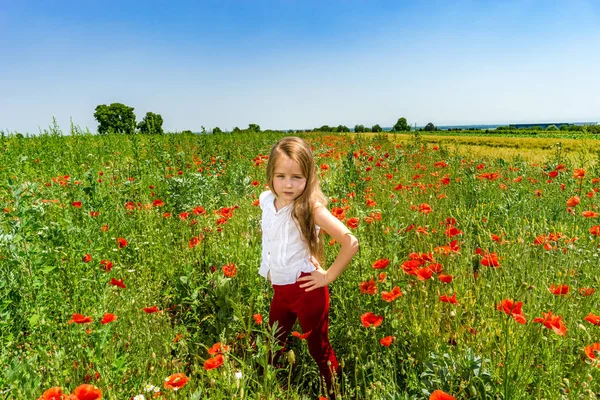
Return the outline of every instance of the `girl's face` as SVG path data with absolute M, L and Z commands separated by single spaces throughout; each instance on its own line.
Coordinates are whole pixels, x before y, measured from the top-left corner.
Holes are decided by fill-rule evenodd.
M 279 158 L 274 169 L 273 180 L 274 190 L 282 207 L 290 203 L 302 194 L 306 186 L 307 178 L 304 176 L 299 164 L 295 161 L 283 154 Z

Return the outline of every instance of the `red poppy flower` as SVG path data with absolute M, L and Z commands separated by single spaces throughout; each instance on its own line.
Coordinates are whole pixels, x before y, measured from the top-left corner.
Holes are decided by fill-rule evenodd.
M 92 385 L 86 384 L 82 384 L 76 388 L 71 396 L 72 399 L 74 394 L 75 397 L 74 400 L 97 400 L 102 399 L 102 391 L 98 388 Z
M 523 303 L 521 302 L 515 302 L 511 299 L 505 299 L 498 304 L 496 308 L 501 311 L 509 315 L 515 319 L 517 323 L 522 324 L 526 324 L 526 319 L 522 311 L 522 307 Z
M 600 225 L 595 225 L 597 226 L 592 226 L 589 230 L 590 234 L 597 236 L 600 236 Z
M 72 201 L 72 206 L 76 208 L 81 208 L 82 204 L 82 202 L 80 201 L 74 201 L 73 203 Z
M 579 291 L 580 295 L 585 296 L 589 296 L 595 293 L 595 289 L 593 288 L 580 288 Z
M 594 360 L 598 360 L 598 359 L 600 355 L 600 343 L 595 343 L 593 344 L 585 347 L 584 350 L 585 354 L 591 359 Z M 599 366 L 600 368 L 600 363 Z
M 431 213 L 433 211 L 429 204 L 425 203 L 423 203 L 418 206 L 418 210 L 420 213 L 427 214 Z
M 220 367 L 224 362 L 224 356 L 221 354 L 219 354 L 215 356 L 206 360 L 204 364 L 204 369 L 207 370 L 211 370 Z
M 171 389 L 175 391 L 179 390 L 183 387 L 188 383 L 189 379 L 184 373 L 177 373 L 170 376 L 165 380 L 164 387 L 167 389 Z
M 91 316 L 83 316 L 85 315 L 74 313 L 76 314 L 72 314 L 72 319 L 68 321 L 69 324 L 74 323 L 80 324 L 84 324 L 93 322 L 93 320 Z
M 230 263 L 223 266 L 222 267 L 223 272 L 225 276 L 230 278 L 235 277 L 237 272 L 236 267 L 234 263 Z
M 440 274 L 443 270 L 443 265 L 439 263 L 431 263 L 425 266 L 428 268 L 432 271 L 432 272 L 436 274 Z
M 597 218 L 599 214 L 593 211 L 584 211 L 583 213 L 582 211 L 582 216 L 585 218 Z
M 555 315 L 550 311 L 546 313 L 542 313 L 543 317 L 534 318 L 533 322 L 538 322 L 543 324 L 546 328 L 551 329 L 557 334 L 561 336 L 566 336 L 566 327 L 563 322 L 561 316 Z
M 294 331 L 292 333 L 293 336 L 298 338 L 302 340 L 303 340 L 307 339 L 309 335 L 310 335 L 312 331 L 310 331 L 302 334 L 298 333 L 300 332 Z
M 160 310 L 156 307 L 158 306 L 154 305 L 150 307 L 144 307 L 143 310 L 144 312 L 149 314 L 159 312 Z
M 440 274 L 439 276 L 438 274 L 438 278 L 441 282 L 445 283 L 449 283 L 452 282 L 453 278 L 453 276 L 452 275 Z
M 263 321 L 263 319 L 262 315 L 257 313 L 258 314 L 254 314 L 253 317 L 254 320 L 257 325 L 261 325 Z
M 501 242 L 502 241 L 502 237 L 498 235 L 494 234 L 491 234 L 491 240 L 498 242 Z
M 380 341 L 379 341 L 382 346 L 388 347 L 392 344 L 395 339 L 395 337 L 393 336 L 387 336 L 385 337 L 380 339 Z
M 371 312 L 367 312 L 367 313 L 362 314 L 360 318 L 362 323 L 364 327 L 368 327 L 372 326 L 377 327 L 381 325 L 383 321 L 383 316 L 378 316 Z
M 86 263 L 88 263 L 92 261 L 92 257 L 91 254 L 86 254 L 82 257 L 82 261 Z
M 62 393 L 62 388 L 60 387 L 52 387 L 44 392 L 40 398 L 37 400 L 66 400 L 67 396 L 66 395 Z
M 221 343 L 222 342 L 218 342 L 211 346 L 212 347 L 208 349 L 208 354 L 212 355 L 221 354 L 225 353 L 225 352 L 229 351 L 230 347 Z
M 369 198 L 366 201 L 366 206 L 369 207 L 374 207 L 378 204 L 375 201 Z
M 586 321 L 594 325 L 599 326 L 600 326 L 600 316 L 595 315 L 591 313 L 590 313 L 583 319 Z
M 464 233 L 452 225 L 451 227 L 450 227 L 444 231 L 444 234 L 449 238 L 451 238 L 455 236 L 463 234 Z
M 118 280 L 112 277 L 109 283 L 109 284 L 115 286 L 125 289 L 126 287 L 126 285 L 124 284 L 122 279 Z
M 569 207 L 574 207 L 580 204 L 580 200 L 579 196 L 574 196 L 570 198 L 569 198 L 566 204 L 568 208 Z
M 161 199 L 157 199 L 153 201 L 153 206 L 156 207 L 161 207 L 165 205 L 164 201 L 160 200 Z
M 551 284 L 549 288 L 549 291 L 555 295 L 564 295 L 568 293 L 570 289 L 567 285 L 561 284 L 559 285 Z
M 573 170 L 573 178 L 578 179 L 583 179 L 585 176 L 585 170 L 581 168 L 580 168 Z
M 100 212 L 96 211 L 91 211 L 90 210 L 89 215 L 94 218 L 99 216 Z
M 106 232 L 109 230 L 109 226 L 105 224 L 106 225 L 103 225 L 100 229 L 101 231 Z
M 396 286 L 389 292 L 382 292 L 382 299 L 387 302 L 391 302 L 400 297 L 403 295 L 400 288 Z
M 454 304 L 458 305 L 459 304 L 456 299 L 456 293 L 455 293 L 450 297 L 449 297 L 446 295 L 444 295 L 440 296 L 440 301 L 442 302 Z
M 332 215 L 334 215 L 338 220 L 343 221 L 344 221 L 346 216 L 346 212 L 345 208 L 341 207 L 334 207 L 331 211 Z
M 430 395 L 429 400 L 456 400 L 455 397 L 452 396 L 440 390 L 436 390 Z
M 387 267 L 389 265 L 390 261 L 389 259 L 380 259 L 373 262 L 372 267 L 376 269 L 383 269 Z
M 113 264 L 111 261 L 107 260 L 101 260 L 100 262 L 100 266 L 101 264 L 103 270 L 107 272 L 111 271 L 112 267 L 113 269 Z
M 445 255 L 454 254 L 459 254 L 460 252 L 460 247 L 458 246 L 458 242 L 459 241 L 455 240 L 448 244 L 449 245 L 435 247 L 434 250 L 437 254 L 438 253 Z
M 204 238 L 204 237 L 201 233 L 201 235 L 191 238 L 187 247 L 191 249 L 199 245 Z
M 327 164 L 323 163 L 322 165 L 321 163 L 320 169 L 326 171 L 324 170 L 329 170 L 329 166 Z
M 374 278 L 369 279 L 371 280 L 365 282 L 361 282 L 359 285 L 361 294 L 368 294 L 373 295 L 377 293 L 377 287 Z
M 483 266 L 494 267 L 500 267 L 499 260 L 497 253 L 493 252 L 488 252 L 488 251 L 477 248 L 476 250 L 476 254 L 480 255 L 482 258 L 480 262 Z
M 353 218 L 349 218 L 346 222 L 347 226 L 351 229 L 355 229 L 358 228 L 359 223 L 359 219 L 355 217 L 351 217 Z
M 107 313 L 106 315 L 105 313 L 101 321 L 101 324 L 107 324 L 112 322 L 115 321 L 118 317 L 111 313 Z
M 433 271 L 428 267 L 422 267 L 424 268 L 420 268 L 415 271 L 415 274 L 418 280 L 424 281 L 429 279 L 433 276 Z
M 118 239 L 117 237 L 117 241 L 119 248 L 123 248 L 127 246 L 128 244 L 127 240 L 123 238 L 119 237 Z

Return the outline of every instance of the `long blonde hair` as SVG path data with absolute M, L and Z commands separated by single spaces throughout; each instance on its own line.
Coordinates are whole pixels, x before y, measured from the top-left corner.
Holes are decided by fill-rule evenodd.
M 292 212 L 292 216 L 299 228 L 303 239 L 307 244 L 311 255 L 315 257 L 321 264 L 324 262 L 324 249 L 322 237 L 323 235 L 322 229 L 317 236 L 315 220 L 313 211 L 317 201 L 325 206 L 328 202 L 321 190 L 311 147 L 303 139 L 296 137 L 285 137 L 276 142 L 271 151 L 267 166 L 267 182 L 273 193 L 277 196 L 275 191 L 273 182 L 275 166 L 283 154 L 298 163 L 306 180 L 306 185 L 302 193 L 294 202 Z

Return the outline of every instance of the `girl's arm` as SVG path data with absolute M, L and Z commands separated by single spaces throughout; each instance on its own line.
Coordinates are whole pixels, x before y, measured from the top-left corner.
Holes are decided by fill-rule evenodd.
M 317 203 L 314 210 L 314 215 L 316 224 L 326 231 L 333 239 L 341 245 L 339 253 L 335 260 L 327 270 L 324 270 L 320 267 L 309 276 L 299 278 L 298 281 L 307 281 L 299 287 L 306 288 L 307 292 L 329 284 L 339 277 L 348 265 L 358 249 L 359 244 L 356 238 L 342 222 L 332 215 L 326 207 L 319 203 Z

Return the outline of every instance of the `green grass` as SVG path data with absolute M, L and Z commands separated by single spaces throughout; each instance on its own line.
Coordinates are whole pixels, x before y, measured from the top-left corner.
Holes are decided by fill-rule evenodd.
M 260 313 L 266 322 L 272 289 L 257 273 L 260 260 L 260 209 L 253 203 L 264 188 L 266 163 L 256 165 L 256 156 L 265 155 L 281 134 L 128 136 L 52 135 L 0 138 L 0 240 L 0 360 L 4 367 L 0 376 L 0 390 L 9 398 L 38 398 L 44 389 L 60 385 L 67 393 L 86 381 L 99 387 L 107 399 L 130 398 L 144 392 L 145 385 L 159 386 L 165 397 L 202 399 L 263 398 L 318 399 L 318 373 L 304 342 L 290 336 L 288 347 L 295 352 L 295 365 L 285 362 L 279 370 L 268 364 L 269 351 L 276 349 L 266 323 L 257 326 L 252 315 Z M 330 337 L 344 371 L 338 387 L 344 398 L 378 399 L 425 398 L 437 388 L 460 398 L 594 398 L 600 374 L 582 349 L 600 340 L 600 328 L 583 320 L 588 313 L 600 314 L 599 294 L 580 296 L 579 288 L 600 288 L 597 269 L 600 239 L 589 232 L 599 219 L 581 217 L 582 210 L 598 211 L 598 195 L 586 196 L 599 188 L 600 166 L 597 159 L 586 159 L 584 180 L 571 177 L 581 157 L 556 154 L 534 167 L 523 159 L 503 157 L 500 149 L 492 157 L 470 158 L 449 145 L 410 137 L 402 143 L 391 142 L 385 134 L 373 137 L 311 134 L 304 136 L 315 149 L 317 164 L 331 167 L 321 171 L 321 185 L 332 207 L 347 206 L 346 217 L 358 217 L 359 252 L 343 275 L 331 285 Z M 431 253 L 454 280 L 447 285 L 435 277 L 421 282 L 401 268 L 411 253 Z M 525 326 L 495 308 L 503 298 L 524 302 Z M 206 371 L 207 349 L 218 341 L 230 346 L 222 366 Z M 565 338 L 533 320 L 549 310 L 562 317 L 567 329 Z M 163 387 L 164 378 L 181 371 L 191 379 L 178 393 Z M 385 317 L 378 328 L 363 328 L 359 317 L 368 311 Z M 482 266 L 478 248 L 499 254 L 499 268 Z M 561 232 L 551 251 L 533 243 L 538 235 Z M 400 286 L 403 296 L 390 303 L 381 300 L 381 292 Z M 374 277 L 377 282 L 377 294 L 360 294 L 359 284 Z M 449 239 L 445 234 L 447 218 L 454 218 L 462 234 Z M 435 249 L 458 239 L 459 252 L 445 255 Z M 554 296 L 547 287 L 561 283 L 570 286 L 568 295 Z M 90 324 L 67 323 L 75 312 L 94 318 Z M 573 215 L 566 210 L 566 200 L 577 194 L 582 198 Z M 223 275 L 222 266 L 234 262 L 238 273 L 232 279 Z M 371 265 L 382 257 L 392 260 L 384 270 L 375 270 Z M 547 174 L 563 161 L 567 168 L 551 180 Z M 119 319 L 106 325 L 99 323 L 105 313 L 114 313 Z M 224 225 L 218 222 L 225 206 L 234 210 Z M 336 257 L 336 244 L 325 247 L 329 264 Z M 441 302 L 439 296 L 456 294 L 458 305 Z M 155 305 L 162 311 L 148 315 L 141 308 Z M 378 342 L 385 336 L 396 337 L 388 348 Z M 124 280 L 125 289 L 108 284 L 112 278 Z M 434 210 L 426 215 L 417 210 L 425 202 Z M 112 271 L 103 271 L 101 260 L 112 261 Z M 483 179 L 482 174 L 498 172 L 496 180 Z M 366 194 L 377 203 L 373 208 L 366 205 Z M 120 249 L 117 238 L 126 238 L 128 245 Z M 491 234 L 502 235 L 502 242 L 491 241 Z M 433 165 L 442 159 L 448 164 L 444 169 Z M 192 213 L 200 205 L 207 213 Z M 193 248 L 191 238 L 203 239 Z M 159 198 L 165 205 L 152 205 Z

